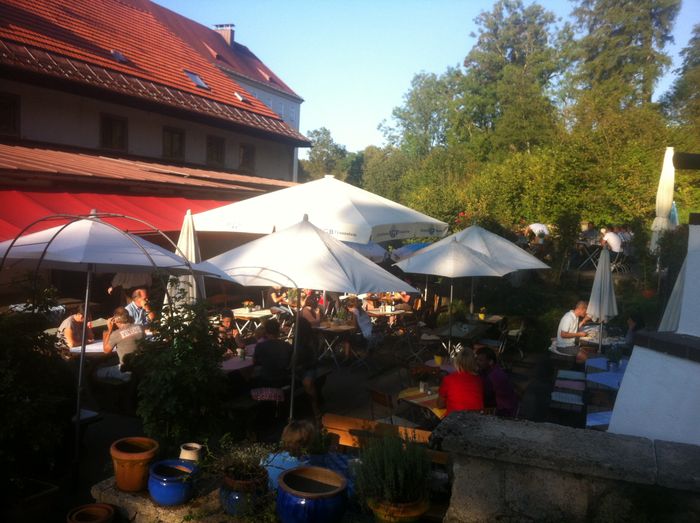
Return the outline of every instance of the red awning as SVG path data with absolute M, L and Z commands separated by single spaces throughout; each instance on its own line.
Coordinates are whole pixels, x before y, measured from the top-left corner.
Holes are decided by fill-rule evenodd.
M 93 209 L 101 213 L 116 213 L 143 220 L 161 231 L 179 231 L 185 214 L 188 208 L 194 214 L 231 203 L 231 201 L 192 199 L 177 197 L 136 196 L 112 194 L 20 191 L 12 190 L 0 190 L 0 240 L 12 239 L 31 223 L 46 216 L 58 214 L 89 214 Z M 110 219 L 109 222 L 129 232 L 148 232 L 151 228 L 140 222 L 128 219 Z M 49 220 L 31 228 L 28 232 L 33 232 L 55 226 L 60 224 Z

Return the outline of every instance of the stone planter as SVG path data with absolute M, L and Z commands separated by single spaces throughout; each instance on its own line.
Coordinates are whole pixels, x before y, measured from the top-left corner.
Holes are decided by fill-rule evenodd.
M 110 448 L 114 468 L 116 485 L 118 489 L 127 492 L 138 492 L 146 489 L 149 475 L 149 464 L 154 458 L 159 448 L 158 444 L 154 439 L 143 437 L 129 437 L 115 441 Z
M 417 501 L 408 503 L 392 503 L 384 501 L 371 501 L 367 503 L 375 515 L 375 520 L 379 522 L 392 523 L 406 523 L 418 521 L 423 514 L 429 509 L 430 504 L 428 499 L 422 499 Z
M 346 505 L 346 490 L 347 482 L 341 475 L 327 468 L 311 466 L 304 466 L 285 471 L 280 475 L 276 503 L 277 514 L 283 523 L 320 523 L 340 521 L 345 511 Z
M 93 503 L 76 507 L 70 510 L 67 515 L 66 518 L 67 523 L 111 523 L 114 518 L 114 509 L 111 505 L 104 503 Z

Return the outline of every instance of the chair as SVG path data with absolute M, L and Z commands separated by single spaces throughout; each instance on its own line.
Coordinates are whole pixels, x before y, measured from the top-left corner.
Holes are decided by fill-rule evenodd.
M 371 419 L 384 423 L 400 426 L 416 428 L 417 424 L 404 418 L 395 415 L 396 408 L 393 397 L 390 393 L 373 388 L 369 388 L 368 390 L 370 398 L 370 413 Z M 377 418 L 375 415 L 375 405 L 380 406 L 388 416 L 381 418 Z
M 474 345 L 475 352 L 484 347 L 488 347 L 492 349 L 495 353 L 498 358 L 501 358 L 505 350 L 508 340 L 508 330 L 503 328 L 498 339 L 479 339 Z
M 515 329 L 508 330 L 506 334 L 507 342 L 518 350 L 521 359 L 524 359 L 524 354 L 520 345 L 520 341 L 523 333 L 525 330 L 525 320 L 522 320 L 519 327 Z
M 629 267 L 627 264 L 627 256 L 624 252 L 624 250 L 619 251 L 621 252 L 617 252 L 614 258 L 611 262 L 611 271 L 616 272 L 625 273 L 630 271 Z

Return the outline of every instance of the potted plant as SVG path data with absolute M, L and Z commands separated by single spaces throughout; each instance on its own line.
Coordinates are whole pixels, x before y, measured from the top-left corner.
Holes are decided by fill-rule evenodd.
M 412 441 L 395 436 L 387 436 L 379 438 L 369 438 L 362 443 L 359 465 L 356 470 L 356 487 L 361 500 L 371 508 L 377 521 L 390 522 L 406 522 L 417 521 L 429 508 L 428 486 L 430 469 L 430 461 L 426 449 Z
M 242 306 L 247 309 L 248 312 L 253 312 L 254 302 L 250 300 L 245 300 L 242 302 Z
M 143 437 L 126 437 L 113 442 L 110 449 L 115 475 L 115 482 L 118 489 L 127 492 L 138 492 L 146 489 L 149 475 L 149 465 L 158 452 L 159 446 L 154 439 Z
M 486 307 L 481 307 L 479 311 L 478 317 L 480 320 L 484 320 L 486 317 L 486 311 L 487 313 Z

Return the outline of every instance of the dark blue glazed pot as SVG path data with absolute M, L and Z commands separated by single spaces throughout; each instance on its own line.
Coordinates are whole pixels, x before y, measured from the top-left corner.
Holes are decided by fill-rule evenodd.
M 259 476 L 251 479 L 240 479 L 235 466 L 230 466 L 225 469 L 223 481 L 219 491 L 219 497 L 221 505 L 226 514 L 233 516 L 241 515 L 245 515 L 249 504 L 252 504 L 252 511 L 260 498 L 268 493 L 268 478 L 267 471 L 261 466 Z
M 346 508 L 346 480 L 339 474 L 329 469 L 315 466 L 304 466 L 285 471 L 280 475 L 276 503 L 277 514 L 283 523 L 322 523 L 340 521 Z
M 151 465 L 148 483 L 148 490 L 154 502 L 163 506 L 172 506 L 186 503 L 192 497 L 193 491 L 193 480 L 195 475 L 199 472 L 199 468 L 192 461 L 177 459 L 170 459 L 157 462 Z

